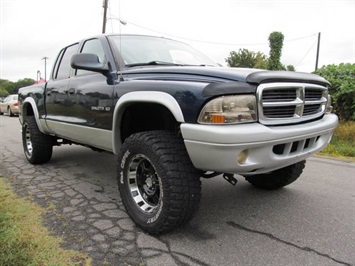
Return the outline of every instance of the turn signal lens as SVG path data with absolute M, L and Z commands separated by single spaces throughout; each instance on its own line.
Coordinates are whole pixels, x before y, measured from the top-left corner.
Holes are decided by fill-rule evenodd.
M 217 115 L 213 114 L 212 116 L 211 114 L 211 119 L 212 123 L 221 123 L 221 124 L 225 123 L 225 117 L 222 115 Z
M 328 96 L 326 108 L 325 113 L 328 114 L 332 112 L 333 108 L 333 106 L 331 104 L 331 96 L 329 93 Z

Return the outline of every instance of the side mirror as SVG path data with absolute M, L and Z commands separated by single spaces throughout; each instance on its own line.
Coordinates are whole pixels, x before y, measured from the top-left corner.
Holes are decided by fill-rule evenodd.
M 109 72 L 109 68 L 107 64 L 100 63 L 98 56 L 94 54 L 82 53 L 80 54 L 74 54 L 71 59 L 71 66 L 75 69 L 79 69 L 97 72 L 101 73 L 105 75 Z

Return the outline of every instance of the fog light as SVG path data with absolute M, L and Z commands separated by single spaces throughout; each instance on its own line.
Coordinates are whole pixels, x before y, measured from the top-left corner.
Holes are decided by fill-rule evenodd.
M 248 155 L 248 150 L 244 150 L 238 155 L 237 159 L 237 163 L 242 164 L 244 164 L 246 162 Z

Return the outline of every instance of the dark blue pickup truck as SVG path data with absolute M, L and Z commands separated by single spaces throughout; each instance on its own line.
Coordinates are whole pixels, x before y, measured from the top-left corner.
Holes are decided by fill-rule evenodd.
M 220 67 L 204 55 L 183 43 L 160 37 L 130 35 L 102 35 L 80 41 L 62 49 L 55 63 L 48 83 L 22 88 L 19 92 L 20 114 L 24 152 L 30 164 L 39 164 L 48 162 L 52 156 L 53 146 L 65 144 L 80 144 L 99 151 L 107 151 L 117 155 L 117 179 L 122 200 L 132 220 L 145 231 L 152 234 L 166 233 L 189 221 L 198 208 L 201 195 L 201 177 L 208 178 L 221 175 L 232 184 L 236 183 L 235 173 L 243 176 L 254 186 L 264 189 L 277 189 L 292 183 L 300 176 L 305 165 L 305 159 L 324 148 L 329 142 L 338 122 L 337 116 L 332 113 L 327 81 L 316 75 L 292 72 Z

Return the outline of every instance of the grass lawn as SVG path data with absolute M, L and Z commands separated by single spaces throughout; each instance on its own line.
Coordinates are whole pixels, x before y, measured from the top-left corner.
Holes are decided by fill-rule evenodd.
M 330 144 L 325 149 L 320 152 L 321 155 L 324 155 L 336 157 L 351 157 L 355 158 L 355 122 L 341 122 L 338 126 L 334 134 Z
M 6 178 L 0 175 L 0 265 L 13 266 L 42 266 L 79 265 L 91 266 L 91 261 L 87 255 L 71 250 L 65 250 L 60 247 L 62 239 L 57 237 L 51 236 L 49 230 L 42 225 L 42 220 L 41 216 L 45 213 L 44 209 L 33 203 L 30 199 L 26 200 L 17 196 L 13 191 L 10 185 L 6 182 Z

